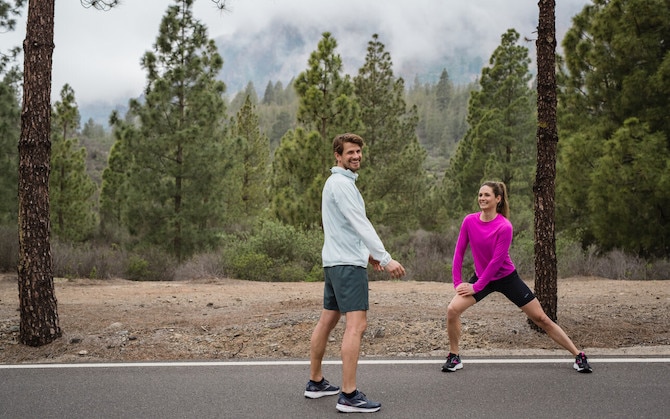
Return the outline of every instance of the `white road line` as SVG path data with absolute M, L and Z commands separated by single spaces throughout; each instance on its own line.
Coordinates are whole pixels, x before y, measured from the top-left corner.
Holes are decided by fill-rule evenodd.
M 239 361 L 169 362 L 101 363 L 55 364 L 14 364 L 8 365 L 0 364 L 0 369 L 47 369 L 70 368 L 121 368 L 144 367 L 197 367 L 208 366 L 223 367 L 246 366 L 272 366 L 295 365 L 309 365 L 309 360 L 301 361 Z M 545 358 L 507 359 L 496 359 L 479 358 L 465 360 L 463 364 L 531 364 L 554 363 L 567 363 L 574 362 L 574 359 Z M 589 359 L 589 363 L 593 364 L 610 363 L 670 363 L 670 358 L 635 358 L 627 356 L 623 356 L 615 358 L 605 358 Z M 370 365 L 430 364 L 443 364 L 443 360 L 430 359 L 413 360 L 381 359 L 379 360 L 359 360 L 359 364 Z M 322 364 L 333 365 L 341 365 L 341 361 L 335 360 L 326 360 Z

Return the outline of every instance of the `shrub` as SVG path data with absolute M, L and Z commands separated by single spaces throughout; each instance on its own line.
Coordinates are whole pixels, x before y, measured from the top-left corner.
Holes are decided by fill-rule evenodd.
M 535 258 L 534 251 L 534 234 L 532 230 L 524 230 L 514 236 L 510 250 L 510 256 L 518 272 L 522 278 L 527 278 L 529 279 L 534 277 Z
M 292 226 L 273 221 L 264 221 L 249 240 L 251 246 L 254 250 L 267 255 L 277 263 L 293 261 L 307 264 L 311 267 L 315 263 L 320 261 L 323 239 L 323 235 L 321 231 L 302 231 Z
M 126 257 L 125 253 L 117 247 L 103 246 L 93 246 L 89 244 L 75 244 L 65 243 L 55 240 L 52 243 L 53 270 L 54 276 L 68 278 L 84 278 L 103 279 L 123 276 L 125 272 Z
M 225 276 L 225 270 L 222 264 L 221 256 L 219 252 L 209 252 L 194 256 L 177 267 L 175 273 L 175 280 L 185 280 L 197 278 L 215 278 Z
M 558 235 L 556 244 L 558 277 L 561 278 L 588 275 L 588 263 L 581 245 L 578 241 L 563 235 Z
M 148 261 L 136 255 L 132 255 L 128 261 L 126 272 L 127 279 L 134 280 L 143 280 L 150 276 L 149 265 Z
M 146 249 L 136 254 L 132 254 L 128 259 L 125 271 L 126 278 L 130 280 L 141 281 L 170 281 L 174 279 L 177 265 L 172 257 L 157 249 Z
M 306 282 L 316 282 L 323 281 L 324 279 L 324 275 L 323 268 L 321 264 L 318 264 L 313 266 L 308 275 L 305 279 Z
M 281 282 L 298 282 L 305 281 L 308 277 L 311 271 L 306 269 L 300 264 L 296 262 L 290 262 L 275 268 L 276 275 L 274 280 Z
M 400 248 L 398 257 L 391 253 L 394 258 L 400 261 L 408 272 L 407 279 L 421 281 L 452 282 L 451 266 L 458 233 L 451 230 L 442 233 L 419 230 L 393 241 L 394 248 Z M 381 276 L 375 273 L 375 277 Z M 388 279 L 388 274 L 384 277 Z
M 270 273 L 273 263 L 271 259 L 266 255 L 253 252 L 249 252 L 236 255 L 233 259 L 231 265 L 232 272 L 236 278 L 255 281 L 271 281 L 272 277 Z
M 321 231 L 303 231 L 275 221 L 262 221 L 251 233 L 245 234 L 227 235 L 223 237 L 223 243 L 221 269 L 228 275 L 241 279 L 264 281 L 297 281 L 312 280 L 318 277 L 313 274 L 314 266 L 320 266 L 323 237 Z
M 17 266 L 19 255 L 18 230 L 17 225 L 11 226 L 0 226 L 0 272 L 17 272 Z

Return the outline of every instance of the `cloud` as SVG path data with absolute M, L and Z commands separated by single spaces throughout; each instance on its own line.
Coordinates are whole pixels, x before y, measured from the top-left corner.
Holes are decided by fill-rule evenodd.
M 345 70 L 351 73 L 364 60 L 367 43 L 376 32 L 396 63 L 437 54 L 449 54 L 464 48 L 477 51 L 487 60 L 500 41 L 500 36 L 509 28 L 514 28 L 523 36 L 534 37 L 538 12 L 536 3 L 525 0 L 481 0 L 466 2 L 459 0 L 342 0 L 338 1 L 292 0 L 228 0 L 229 12 L 220 12 L 210 0 L 197 0 L 194 4 L 194 15 L 206 25 L 212 38 L 258 32 L 278 18 L 319 34 L 325 31 L 337 33 L 338 49 L 344 57 L 359 57 L 357 63 L 345 62 Z M 175 1 L 159 0 L 126 0 L 118 7 L 106 12 L 83 8 L 77 0 L 56 1 L 52 99 L 56 99 L 65 82 L 73 87 L 79 104 L 104 101 L 114 103 L 139 94 L 145 86 L 147 76 L 140 66 L 140 60 L 144 53 L 151 49 L 159 30 L 159 24 L 167 9 Z M 561 34 L 569 27 L 571 18 L 590 0 L 565 0 L 557 3 L 557 29 Z M 20 44 L 25 36 L 25 20 L 15 34 L 0 34 L 4 48 Z M 306 68 L 306 50 L 304 62 L 285 65 L 287 69 Z M 307 49 L 315 50 L 319 37 Z M 224 65 L 226 71 L 237 71 Z M 356 27 L 360 30 L 346 30 Z

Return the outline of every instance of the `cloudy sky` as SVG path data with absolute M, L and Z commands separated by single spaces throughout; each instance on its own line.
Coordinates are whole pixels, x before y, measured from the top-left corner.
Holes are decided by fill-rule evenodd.
M 338 50 L 359 50 L 362 58 L 372 33 L 377 33 L 396 63 L 439 50 L 445 52 L 455 45 L 477 48 L 486 60 L 499 43 L 501 35 L 509 28 L 515 28 L 522 36 L 534 39 L 538 13 L 537 0 L 341 0 L 335 1 L 313 0 L 228 0 L 229 11 L 220 12 L 210 0 L 196 0 L 193 10 L 195 16 L 207 26 L 211 38 L 243 32 L 253 33 L 277 18 L 284 18 L 297 25 L 317 27 L 320 32 L 329 31 L 337 35 Z M 78 0 L 58 0 L 55 12 L 55 41 L 52 98 L 57 99 L 62 85 L 68 82 L 74 89 L 79 105 L 102 101 L 113 103 L 137 96 L 145 85 L 147 76 L 139 64 L 142 54 L 151 49 L 157 35 L 160 22 L 168 6 L 174 4 L 174 0 L 122 0 L 121 5 L 107 12 L 83 8 Z M 557 27 L 559 38 L 571 24 L 571 18 L 591 0 L 558 0 L 556 5 Z M 21 43 L 25 35 L 25 19 L 15 33 L 0 34 L 0 47 L 4 49 Z M 370 34 L 364 38 L 348 39 L 344 29 L 351 24 L 369 24 Z M 307 68 L 305 60 L 299 67 Z

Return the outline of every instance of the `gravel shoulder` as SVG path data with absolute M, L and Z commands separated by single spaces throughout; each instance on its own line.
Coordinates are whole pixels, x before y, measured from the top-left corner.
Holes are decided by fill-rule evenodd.
M 104 362 L 137 361 L 262 359 L 308 359 L 309 339 L 321 309 L 322 283 L 272 283 L 213 278 L 174 282 L 135 282 L 123 280 L 56 279 L 55 284 L 62 338 L 42 347 L 33 348 L 18 343 L 19 311 L 17 277 L 3 274 L 0 278 L 0 364 L 27 363 Z M 670 281 L 621 281 L 598 278 L 581 277 L 558 280 L 558 322 L 578 346 L 586 350 L 589 356 L 648 355 L 670 356 Z M 378 281 L 370 283 L 370 307 L 367 330 L 362 343 L 362 357 L 445 357 L 448 351 L 445 323 L 446 306 L 454 294 L 452 284 L 408 281 Z M 502 296 L 493 294 L 469 310 L 463 316 L 462 353 L 473 356 L 562 355 L 567 354 L 545 335 L 531 330 L 522 312 Z M 343 319 L 333 332 L 326 358 L 339 358 L 339 344 L 344 328 Z

